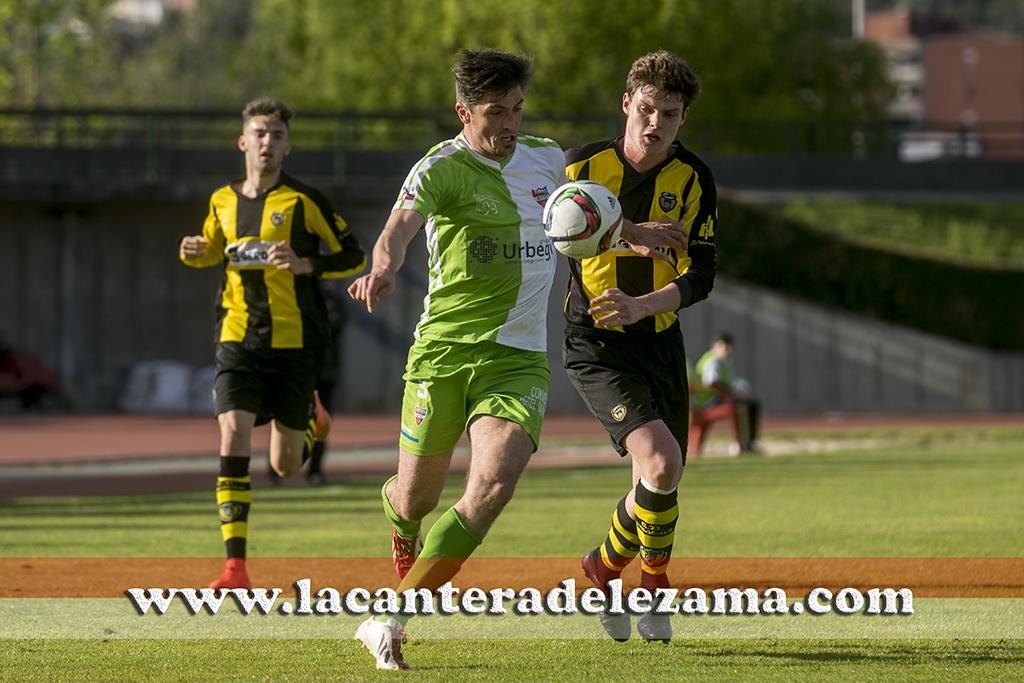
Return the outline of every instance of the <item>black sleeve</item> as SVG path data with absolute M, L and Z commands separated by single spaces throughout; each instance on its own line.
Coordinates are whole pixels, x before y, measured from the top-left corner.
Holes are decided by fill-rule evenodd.
M 335 212 L 326 198 L 316 190 L 306 187 L 304 191 L 314 203 L 334 238 L 340 246 L 340 250 L 310 257 L 313 267 L 313 275 L 326 278 L 341 278 L 356 274 L 364 268 L 366 263 L 365 253 L 343 219 Z M 330 251 L 332 245 L 325 241 Z
M 690 264 L 686 272 L 674 281 L 680 291 L 680 308 L 685 308 L 706 299 L 713 289 L 717 268 L 717 253 L 715 239 L 715 233 L 717 226 L 717 196 L 715 184 L 710 171 L 706 166 L 696 168 L 697 176 L 695 186 L 698 191 L 692 201 L 697 202 L 697 210 L 692 220 L 684 226 L 689 232 L 687 253 L 690 259 Z

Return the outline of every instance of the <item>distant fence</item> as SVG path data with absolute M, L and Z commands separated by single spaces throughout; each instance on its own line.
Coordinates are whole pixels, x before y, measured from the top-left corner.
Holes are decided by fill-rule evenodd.
M 977 157 L 1024 158 L 1024 122 L 987 122 L 967 128 L 958 122 L 900 123 L 891 121 L 785 120 L 714 121 L 696 114 L 685 124 L 685 135 L 690 145 L 699 152 L 726 155 L 833 156 L 859 158 L 901 158 L 912 161 L 941 157 Z M 0 146 L 49 149 L 90 148 L 153 150 L 173 148 L 222 149 L 238 134 L 240 120 L 237 111 L 207 110 L 60 109 L 0 109 Z M 296 147 L 309 150 L 396 150 L 425 148 L 458 132 L 458 123 L 452 111 L 395 112 L 391 111 L 349 112 L 302 111 L 291 134 Z M 523 130 L 556 139 L 566 147 L 619 134 L 623 126 L 622 116 L 561 115 L 527 112 Z

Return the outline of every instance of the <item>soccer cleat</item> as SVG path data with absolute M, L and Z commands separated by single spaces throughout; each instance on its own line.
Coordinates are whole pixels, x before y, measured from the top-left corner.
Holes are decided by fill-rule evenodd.
M 401 625 L 395 620 L 390 618 L 385 622 L 376 621 L 375 617 L 370 617 L 359 626 L 353 639 L 359 640 L 376 659 L 376 669 L 393 670 L 405 670 L 411 668 L 402 656 L 400 646 L 405 640 L 405 632 Z
M 621 572 L 617 573 L 607 569 L 600 556 L 600 549 L 596 549 L 583 556 L 581 563 L 581 567 L 584 573 L 596 586 L 607 594 L 607 582 L 620 578 Z M 621 614 L 611 614 L 606 611 L 598 614 L 600 623 L 611 638 L 618 642 L 626 642 L 631 635 L 632 627 L 630 616 L 626 611 Z
M 223 588 L 228 589 L 240 588 L 247 590 L 252 590 L 252 585 L 251 581 L 247 574 L 245 560 L 241 558 L 229 558 L 226 562 L 225 569 L 221 577 L 211 583 L 208 587 L 214 590 Z
M 313 439 L 317 442 L 326 442 L 330 432 L 332 423 L 331 416 L 323 406 L 320 400 L 318 392 L 314 392 L 314 417 L 315 419 L 313 433 Z
M 394 567 L 399 579 L 404 579 L 410 570 L 423 547 L 422 539 L 419 536 L 409 539 L 399 534 L 397 530 L 393 528 L 392 533 L 392 556 Z
M 659 641 L 665 643 L 669 643 L 672 636 L 672 629 L 669 614 L 658 614 L 651 612 L 646 612 L 638 616 L 637 621 L 637 631 L 646 642 Z

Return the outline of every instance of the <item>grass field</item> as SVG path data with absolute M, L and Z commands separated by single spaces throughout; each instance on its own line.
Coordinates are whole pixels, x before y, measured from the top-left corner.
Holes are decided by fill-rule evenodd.
M 1024 203 L 980 203 L 962 204 L 946 202 L 897 203 L 891 202 L 817 198 L 787 201 L 778 207 L 783 215 L 802 221 L 819 229 L 838 234 L 848 240 L 890 250 L 922 255 L 942 260 L 1000 267 L 1024 268 Z
M 1024 438 L 1004 433 L 988 438 L 918 440 L 906 445 L 816 454 L 700 460 L 687 465 L 680 496 L 681 517 L 674 554 L 691 557 L 1021 557 L 1024 545 L 1020 498 L 1024 477 Z M 837 616 L 780 621 L 773 617 L 736 618 L 742 622 L 691 621 L 677 625 L 677 638 L 668 646 L 605 641 L 593 621 L 539 621 L 523 627 L 481 617 L 469 624 L 470 637 L 452 638 L 426 618 L 410 623 L 412 641 L 404 650 L 419 679 L 572 679 L 623 674 L 656 678 L 792 680 L 904 679 L 913 680 L 1008 679 L 1024 677 L 1024 598 L 931 599 L 918 600 L 916 614 L 899 619 Z M 285 630 L 271 628 L 275 617 L 134 615 L 124 599 L 6 599 L 0 599 L 0 679 L 9 680 L 222 679 L 226 677 L 286 680 L 376 678 L 371 660 L 350 637 L 356 617 L 292 619 Z M 220 556 L 221 549 L 209 493 L 91 498 L 24 499 L 0 506 L 0 553 L 7 557 Z M 478 553 L 494 557 L 573 557 L 594 546 L 604 535 L 612 506 L 623 491 L 628 476 L 624 468 L 528 471 L 510 505 Z M 379 508 L 378 481 L 356 480 L 321 489 L 257 490 L 250 520 L 250 556 L 378 557 L 388 555 L 389 541 Z M 461 482 L 452 478 L 440 509 L 456 498 Z

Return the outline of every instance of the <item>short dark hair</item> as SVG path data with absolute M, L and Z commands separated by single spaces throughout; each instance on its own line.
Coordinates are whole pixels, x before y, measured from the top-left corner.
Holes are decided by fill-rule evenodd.
M 733 337 L 730 333 L 721 333 L 714 339 L 713 343 L 720 342 L 727 346 L 732 347 L 734 346 L 734 342 Z
M 288 127 L 290 119 L 293 117 L 293 112 L 283 101 L 270 97 L 259 97 L 248 102 L 242 110 L 243 125 L 250 119 L 256 116 L 265 116 L 276 117 Z
M 532 59 L 523 55 L 510 53 L 495 49 L 486 49 L 474 50 L 462 49 L 456 62 L 452 68 L 455 77 L 457 101 L 468 106 L 488 99 L 499 98 L 517 86 L 525 88 L 528 84 L 533 72 Z
M 676 95 L 680 97 L 685 107 L 689 107 L 696 99 L 701 89 L 701 84 L 699 76 L 688 63 L 676 55 L 665 50 L 659 50 L 642 56 L 633 62 L 628 74 L 626 84 L 627 92 L 631 95 L 639 89 L 651 88 L 664 95 Z

